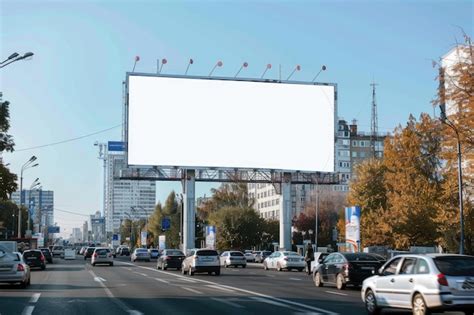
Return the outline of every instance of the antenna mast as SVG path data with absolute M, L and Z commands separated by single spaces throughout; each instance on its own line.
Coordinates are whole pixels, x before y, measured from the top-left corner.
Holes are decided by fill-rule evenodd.
M 376 153 L 376 143 L 378 135 L 378 118 L 377 114 L 376 93 L 376 85 L 379 85 L 374 82 L 370 84 L 372 87 L 372 100 L 371 121 L 371 143 L 370 141 L 371 146 L 372 156 L 373 158 L 377 158 Z

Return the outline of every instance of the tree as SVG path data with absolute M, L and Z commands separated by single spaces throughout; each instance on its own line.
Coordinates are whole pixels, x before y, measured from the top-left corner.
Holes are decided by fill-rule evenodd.
M 8 234 L 8 236 L 12 236 L 17 235 L 17 221 L 19 210 L 18 206 L 12 202 L 7 200 L 8 201 L 0 201 L 0 230 L 3 230 L 3 232 Z M 22 227 L 22 233 L 26 228 L 26 220 Z M 26 215 L 25 209 L 23 209 L 22 215 Z
M 14 148 L 14 144 L 13 137 L 7 133 L 10 127 L 9 105 L 9 101 L 0 102 L 0 154 L 5 151 L 9 152 L 13 152 Z M 0 200 L 8 200 L 12 192 L 16 191 L 17 187 L 16 180 L 17 180 L 17 176 L 9 171 L 9 170 L 0 160 Z
M 160 235 L 166 235 L 166 244 L 167 248 L 179 248 L 180 242 L 179 234 L 180 232 L 180 211 L 178 211 L 178 203 L 176 199 L 176 195 L 174 191 L 171 191 L 166 200 L 163 208 L 160 202 L 157 204 L 154 212 L 149 219 L 148 224 L 148 230 L 151 234 L 151 238 L 154 244 L 158 244 L 158 239 Z M 171 225 L 168 230 L 164 230 L 162 224 L 162 220 L 167 217 L 170 221 Z

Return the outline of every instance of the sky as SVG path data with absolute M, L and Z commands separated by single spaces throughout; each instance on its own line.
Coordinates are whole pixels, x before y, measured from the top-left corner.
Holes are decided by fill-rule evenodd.
M 168 62 L 161 72 L 168 74 L 184 74 L 189 58 L 195 60 L 188 74 L 207 75 L 219 59 L 224 65 L 213 73 L 219 76 L 234 76 L 243 62 L 250 64 L 240 75 L 260 78 L 267 63 L 274 65 L 265 78 L 278 78 L 278 64 L 282 69 L 282 78 L 286 78 L 298 64 L 302 67 L 291 79 L 310 82 L 323 64 L 328 69 L 319 76 L 318 81 L 336 83 L 338 88 L 338 116 L 347 120 L 357 119 L 360 130 L 370 131 L 371 93 L 370 83 L 376 81 L 379 130 L 388 133 L 399 124 L 404 124 L 411 113 L 417 117 L 422 112 L 434 113 L 430 102 L 436 95 L 436 69 L 432 68 L 432 60 L 438 60 L 462 39 L 461 27 L 468 35 L 473 36 L 473 2 L 456 0 L 444 1 L 157 1 L 83 1 L 1 0 L 0 5 L 0 59 L 4 60 L 12 53 L 34 52 L 33 59 L 16 62 L 0 70 L 0 88 L 4 100 L 10 101 L 11 129 L 16 145 L 14 153 L 4 153 L 4 160 L 15 174 L 32 155 L 38 156 L 39 167 L 25 170 L 24 181 L 26 189 L 39 176 L 43 189 L 55 191 L 55 221 L 62 227 L 63 235 L 69 235 L 74 227 L 80 227 L 89 214 L 102 209 L 102 169 L 95 141 L 121 140 L 122 84 L 126 72 L 132 70 L 135 56 L 141 56 L 135 71 L 155 73 L 157 59 L 167 58 Z M 157 183 L 157 200 L 163 201 L 172 189 L 181 191 L 180 183 Z M 197 196 L 209 193 L 210 184 L 196 184 Z M 93 134 L 75 141 L 34 149 L 30 148 Z M 206 145 L 213 145 L 212 139 L 194 139 Z

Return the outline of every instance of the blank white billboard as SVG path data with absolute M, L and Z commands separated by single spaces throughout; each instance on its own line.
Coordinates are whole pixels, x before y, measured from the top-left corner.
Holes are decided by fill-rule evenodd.
M 147 166 L 176 166 L 192 168 L 213 167 L 313 171 L 334 172 L 335 116 L 335 86 L 304 84 L 277 83 L 191 78 L 129 75 L 128 80 L 128 165 Z

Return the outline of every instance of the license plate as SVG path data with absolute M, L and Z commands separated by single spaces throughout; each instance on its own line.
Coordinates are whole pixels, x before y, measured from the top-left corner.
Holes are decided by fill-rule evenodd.
M 375 269 L 372 267 L 361 267 L 362 270 L 367 270 L 372 271 Z
M 107 258 L 107 255 L 100 255 L 102 256 L 98 256 L 101 258 Z
M 36 257 L 29 257 L 26 259 L 31 260 L 36 260 Z
M 211 258 L 201 258 L 201 261 L 206 262 L 210 262 L 214 260 Z

